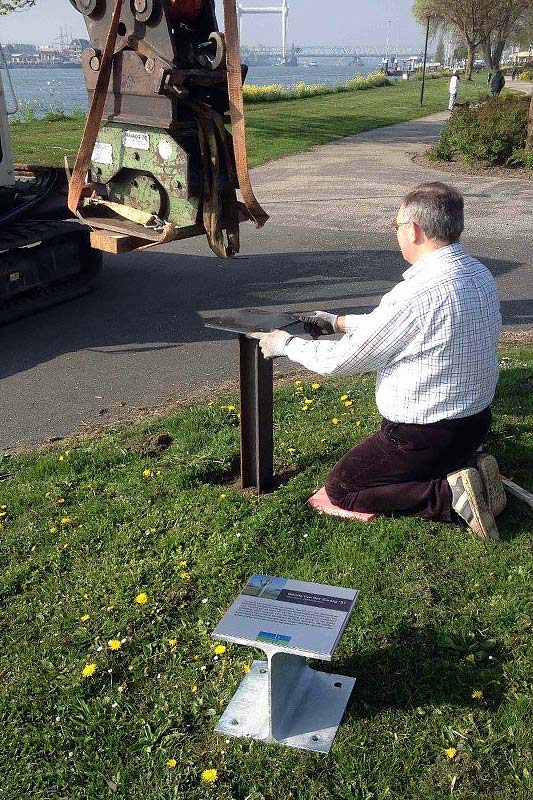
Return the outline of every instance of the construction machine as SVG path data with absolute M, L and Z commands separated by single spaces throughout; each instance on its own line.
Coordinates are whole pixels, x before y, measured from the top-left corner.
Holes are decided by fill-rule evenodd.
M 253 194 L 247 165 L 242 90 L 246 69 L 240 62 L 235 0 L 224 0 L 224 35 L 218 30 L 213 0 L 68 0 L 84 17 L 91 45 L 81 56 L 90 103 L 84 132 L 75 162 L 63 169 L 13 164 L 4 91 L 0 91 L 0 323 L 77 295 L 90 288 L 101 266 L 101 251 L 119 253 L 142 250 L 158 244 L 205 234 L 215 255 L 226 258 L 239 252 L 239 223 L 248 219 L 261 226 L 268 218 Z

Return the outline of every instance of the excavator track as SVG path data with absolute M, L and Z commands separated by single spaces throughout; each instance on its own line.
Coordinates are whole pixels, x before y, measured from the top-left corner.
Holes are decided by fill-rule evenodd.
M 102 263 L 102 254 L 90 248 L 89 229 L 74 220 L 32 220 L 11 225 L 8 230 L 0 230 L 0 325 L 5 324 L 84 294 L 94 286 Z

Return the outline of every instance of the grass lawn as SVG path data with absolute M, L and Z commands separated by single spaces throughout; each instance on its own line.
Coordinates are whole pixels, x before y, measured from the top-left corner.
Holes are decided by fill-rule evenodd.
M 311 147 L 366 130 L 408 120 L 447 108 L 449 78 L 427 80 L 424 107 L 420 107 L 419 97 L 421 85 L 419 81 L 403 82 L 388 87 L 289 101 L 251 105 L 246 107 L 249 161 L 252 167 L 276 158 L 304 151 Z M 84 119 L 80 117 L 56 122 L 40 121 L 12 124 L 15 161 L 27 163 L 63 164 L 64 155 L 75 156 L 83 130 Z M 473 82 L 461 84 L 461 101 L 476 99 L 486 88 L 485 78 L 479 74 Z
M 314 389 L 310 380 L 281 386 L 276 395 L 276 467 L 294 471 L 287 483 L 268 497 L 244 496 L 231 485 L 238 469 L 238 421 L 233 397 L 179 409 L 173 415 L 87 439 L 1 460 L 0 469 L 1 720 L 0 795 L 4 800 L 100 800 L 113 797 L 123 800 L 346 800 L 445 800 L 524 800 L 532 796 L 531 760 L 531 510 L 513 498 L 499 523 L 502 541 L 486 545 L 458 527 L 412 518 L 381 518 L 368 525 L 320 517 L 306 508 L 305 499 L 322 483 L 330 466 L 355 442 L 374 430 L 378 422 L 371 376 L 325 382 Z M 234 645 L 216 657 L 210 634 L 252 571 L 361 589 L 361 597 L 330 670 L 358 677 L 348 711 L 329 757 L 214 736 L 213 726 L 253 658 L 249 651 Z M 507 475 L 530 489 L 533 458 L 532 349 L 504 351 L 490 448 Z M 174 437 L 171 446 L 157 456 L 146 454 L 147 440 L 164 431 Z M 218 770 L 215 784 L 201 782 L 204 769 Z M 354 403 L 347 407 L 339 398 L 345 393 Z

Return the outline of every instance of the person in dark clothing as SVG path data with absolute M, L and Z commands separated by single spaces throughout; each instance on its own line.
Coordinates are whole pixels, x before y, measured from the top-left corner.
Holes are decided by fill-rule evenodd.
M 494 74 L 490 82 L 490 92 L 492 97 L 497 97 L 505 86 L 505 78 L 501 70 L 499 68 Z
M 492 78 L 492 72 L 489 72 L 487 78 L 487 85 L 489 85 L 490 86 Z

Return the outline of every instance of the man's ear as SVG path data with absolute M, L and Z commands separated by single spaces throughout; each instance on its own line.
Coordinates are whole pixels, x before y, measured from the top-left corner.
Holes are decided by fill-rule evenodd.
M 408 236 L 411 244 L 419 244 L 423 235 L 423 234 L 419 226 L 413 221 L 409 230 Z

